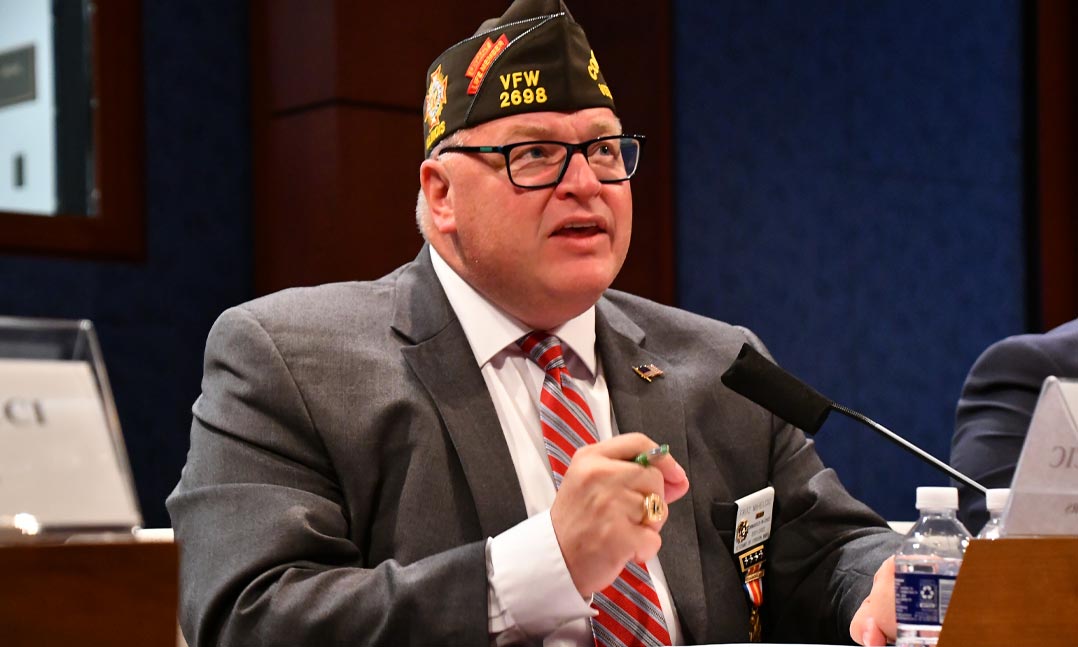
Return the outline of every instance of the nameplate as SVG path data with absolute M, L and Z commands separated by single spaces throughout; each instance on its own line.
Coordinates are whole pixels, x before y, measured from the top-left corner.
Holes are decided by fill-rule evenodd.
M 140 519 L 125 464 L 121 463 L 112 431 L 108 425 L 96 380 L 89 363 L 81 361 L 51 360 L 0 359 L 0 516 L 27 513 L 34 515 L 42 528 L 129 528 L 139 525 Z
M 1011 487 L 1011 495 L 1003 516 L 1003 530 L 1007 536 L 1078 535 L 1078 414 L 1078 381 L 1049 377 L 1045 381 L 1034 412 Z

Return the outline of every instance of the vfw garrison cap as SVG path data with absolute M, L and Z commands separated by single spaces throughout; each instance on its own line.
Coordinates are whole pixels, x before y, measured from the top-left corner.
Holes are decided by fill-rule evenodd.
M 447 136 L 458 130 L 510 115 L 542 111 L 571 111 L 596 107 L 614 108 L 613 97 L 584 33 L 561 0 L 516 0 L 501 17 L 484 21 L 473 36 L 450 47 L 433 62 L 427 73 L 427 89 L 423 109 L 425 155 Z

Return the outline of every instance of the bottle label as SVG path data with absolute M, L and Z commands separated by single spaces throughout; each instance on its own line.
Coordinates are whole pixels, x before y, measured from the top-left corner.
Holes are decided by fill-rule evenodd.
M 899 624 L 942 625 L 955 585 L 956 576 L 913 572 L 911 573 L 896 573 L 895 580 L 896 618 Z

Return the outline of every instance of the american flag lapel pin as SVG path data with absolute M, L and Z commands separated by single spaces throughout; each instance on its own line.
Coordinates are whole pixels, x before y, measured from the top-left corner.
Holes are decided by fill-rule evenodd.
M 642 364 L 633 367 L 634 372 L 642 379 L 650 383 L 655 378 L 662 376 L 664 372 L 653 364 Z

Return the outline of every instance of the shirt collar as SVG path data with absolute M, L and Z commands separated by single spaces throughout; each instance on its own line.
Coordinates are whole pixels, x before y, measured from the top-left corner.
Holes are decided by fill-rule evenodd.
M 431 245 L 430 252 L 433 268 L 451 305 L 465 333 L 478 365 L 482 367 L 496 355 L 532 330 L 488 300 L 465 281 L 450 267 Z M 595 330 L 595 309 L 593 305 L 579 315 L 548 332 L 557 336 L 584 365 L 592 376 L 596 376 Z

